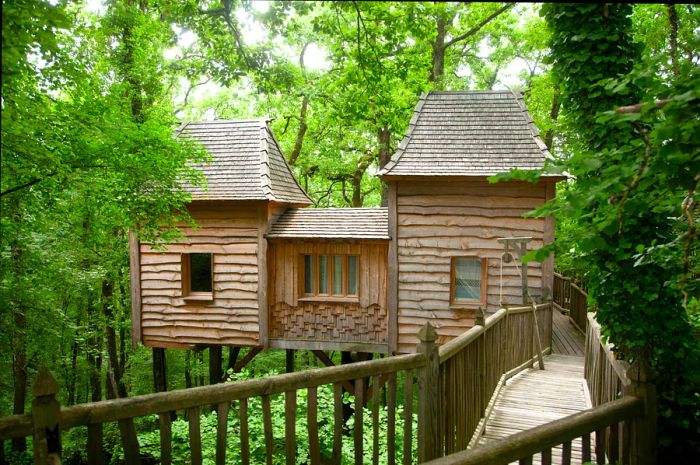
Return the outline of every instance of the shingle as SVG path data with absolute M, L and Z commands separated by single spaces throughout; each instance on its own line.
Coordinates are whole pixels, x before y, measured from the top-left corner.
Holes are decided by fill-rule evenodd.
M 515 168 L 522 169 L 539 169 L 543 167 L 545 158 L 552 157 L 543 143 L 520 95 L 509 91 L 443 91 L 424 94 L 417 104 L 406 135 L 391 160 L 380 172 L 380 176 L 489 176 Z
M 296 181 L 265 119 L 253 120 L 221 120 L 184 123 L 177 131 L 177 137 L 190 137 L 200 142 L 212 157 L 208 164 L 193 164 L 207 177 L 208 183 L 206 190 L 186 185 L 186 189 L 191 193 L 193 200 L 269 200 L 293 204 L 308 205 L 311 201 Z
M 295 238 L 299 239 L 308 238 L 331 239 L 379 239 L 388 240 L 388 208 L 306 208 L 302 209 L 294 208 L 285 211 L 272 226 L 266 237 L 271 238 Z

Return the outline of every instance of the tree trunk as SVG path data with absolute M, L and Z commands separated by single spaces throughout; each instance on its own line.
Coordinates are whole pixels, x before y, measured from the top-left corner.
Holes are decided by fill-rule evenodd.
M 432 65 L 429 80 L 434 83 L 436 89 L 443 89 L 444 68 L 446 48 L 445 43 L 446 30 L 447 20 L 441 16 L 436 19 L 436 26 L 437 32 L 435 41 L 432 44 Z
M 96 328 L 91 324 L 91 334 L 88 340 L 87 354 L 86 357 L 89 371 L 90 399 L 91 402 L 98 402 L 102 400 L 101 372 L 102 364 L 101 347 L 100 349 L 99 339 L 96 335 Z M 103 428 L 102 423 L 88 426 L 88 439 L 87 441 L 88 455 L 92 457 L 102 457 L 103 445 Z M 87 316 L 92 320 L 93 317 Z
M 116 337 L 116 333 L 114 327 L 114 317 L 110 300 L 113 293 L 113 285 L 109 281 L 105 279 L 102 284 L 102 308 L 105 319 L 105 336 L 106 340 L 108 357 L 107 370 L 107 390 L 109 397 L 125 398 L 129 396 L 122 380 L 123 374 L 123 367 L 119 367 L 119 360 Z M 132 418 L 118 421 L 119 429 L 126 460 L 127 463 L 137 463 L 140 459 L 140 454 L 138 441 L 133 420 Z
M 306 122 L 309 99 L 308 95 L 303 95 L 299 118 L 300 123 L 296 138 L 294 147 L 290 155 L 289 160 L 289 165 L 294 165 L 296 162 L 301 152 L 303 145 L 303 141 L 307 130 L 307 126 Z
M 390 160 L 391 155 L 390 150 L 390 146 L 391 134 L 389 129 L 386 125 L 378 129 L 379 162 L 379 168 L 382 169 Z M 388 194 L 386 183 L 382 183 L 381 190 L 381 206 L 386 207 L 388 203 L 387 193 Z
M 25 403 L 27 388 L 26 353 L 24 342 L 24 336 L 27 327 L 26 316 L 22 308 L 16 308 L 14 312 L 14 322 L 15 326 L 13 336 L 13 370 L 14 382 L 13 405 L 13 414 L 17 415 L 25 413 Z M 26 438 L 16 438 L 12 440 L 12 450 L 19 452 L 26 451 Z
M 560 98 L 560 85 L 556 82 L 554 89 L 552 104 L 552 107 L 550 113 L 550 119 L 553 124 L 557 121 L 561 103 Z M 551 152 L 553 148 L 554 129 L 550 128 L 545 135 L 544 142 Z
M 185 385 L 186 388 L 190 388 L 194 386 L 192 385 L 191 366 L 192 350 L 187 350 L 185 354 L 185 365 L 184 369 Z
M 69 376 L 69 380 L 67 388 L 68 392 L 68 406 L 76 404 L 76 388 L 77 368 L 78 346 L 77 340 L 74 339 L 72 343 L 71 350 L 71 366 Z
M 674 4 L 671 3 L 667 5 L 670 29 L 669 44 L 669 53 L 674 77 L 678 77 L 680 73 L 677 57 L 678 53 L 678 35 L 679 25 L 677 12 Z

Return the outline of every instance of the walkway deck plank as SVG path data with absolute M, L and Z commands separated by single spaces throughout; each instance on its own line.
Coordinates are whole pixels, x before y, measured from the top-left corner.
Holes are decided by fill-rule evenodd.
M 495 403 L 493 411 L 486 424 L 483 436 L 479 439 L 477 447 L 491 441 L 502 439 L 514 434 L 584 410 L 591 407 L 590 398 L 583 375 L 583 358 L 584 338 L 565 316 L 554 311 L 555 317 L 553 324 L 553 353 L 545 357 L 545 371 L 534 368 L 527 369 L 507 382 Z M 571 452 L 572 463 L 581 463 L 582 451 L 582 442 L 580 438 L 572 442 Z M 562 447 L 552 448 L 552 464 L 562 463 Z M 533 465 L 541 465 L 541 457 L 538 453 L 533 459 Z M 591 451 L 596 446 L 591 443 Z

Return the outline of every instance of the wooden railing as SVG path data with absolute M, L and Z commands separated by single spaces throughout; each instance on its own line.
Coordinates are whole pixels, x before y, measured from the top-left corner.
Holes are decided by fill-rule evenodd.
M 33 435 L 34 459 L 37 464 L 57 463 L 61 452 L 60 431 L 84 425 L 89 429 L 101 428 L 104 423 L 155 414 L 159 414 L 161 464 L 172 463 L 172 456 L 170 412 L 186 409 L 189 426 L 189 442 L 192 464 L 202 464 L 202 441 L 200 429 L 200 409 L 215 404 L 217 412 L 216 463 L 251 463 L 248 424 L 248 406 L 252 398 L 261 398 L 265 441 L 265 463 L 272 464 L 274 445 L 270 404 L 272 397 L 282 395 L 285 399 L 285 460 L 287 464 L 296 464 L 296 407 L 297 391 L 307 389 L 307 406 L 306 410 L 309 446 L 309 464 L 321 464 L 317 409 L 317 394 L 319 386 L 332 384 L 334 404 L 333 451 L 330 463 L 341 463 L 341 454 L 343 427 L 342 396 L 343 386 L 350 386 L 354 391 L 354 463 L 363 464 L 363 418 L 365 407 L 370 405 L 374 437 L 373 456 L 379 457 L 378 430 L 386 431 L 387 443 L 394 445 L 396 441 L 397 373 L 403 373 L 404 386 L 403 405 L 404 425 L 403 464 L 413 463 L 412 444 L 414 370 L 418 369 L 418 378 L 425 376 L 426 354 L 417 353 L 327 368 L 317 369 L 246 381 L 227 383 L 78 405 L 61 409 L 56 398 L 58 386 L 47 369 L 40 371 L 34 388 L 35 397 L 31 414 L 0 418 L 0 440 Z M 230 409 L 237 409 L 240 439 L 240 456 L 227 459 L 226 441 Z M 387 401 L 387 421 L 380 426 L 378 417 L 379 377 L 388 378 Z M 102 444 L 97 448 L 88 448 L 88 463 L 93 464 L 102 463 Z M 141 463 L 136 444 L 136 454 L 126 454 L 126 462 L 132 464 Z M 367 379 L 372 379 L 371 402 L 363 398 L 367 392 L 365 384 Z M 389 447 L 387 452 L 390 463 L 395 463 L 395 447 Z M 436 352 L 434 340 L 420 343 L 429 350 Z M 124 451 L 134 450 L 133 445 L 124 444 Z M 423 387 L 418 398 L 425 397 Z
M 443 413 L 439 426 L 438 440 L 433 458 L 463 450 L 470 446 L 470 438 L 478 438 L 494 404 L 489 402 L 495 398 L 507 379 L 530 366 L 551 348 L 552 306 L 548 303 L 529 307 L 502 309 L 485 319 L 477 319 L 477 325 L 462 335 L 439 348 L 440 367 L 439 398 L 439 411 Z
M 452 454 L 430 462 L 429 465 L 504 465 L 517 461 L 521 464 L 531 464 L 538 454 L 542 464 L 554 464 L 552 450 L 559 447 L 562 453 L 556 462 L 564 465 L 589 462 L 593 459 L 598 464 L 610 463 L 615 464 L 650 465 L 656 463 L 655 447 L 656 441 L 656 394 L 654 384 L 649 382 L 645 365 L 640 360 L 631 366 L 615 358 L 611 345 L 602 343 L 599 325 L 591 312 L 587 317 L 587 325 L 585 364 L 585 376 L 594 408 L 513 435 L 504 440 L 491 442 L 479 447 Z M 572 440 L 581 440 L 581 456 L 572 458 Z
M 288 465 L 297 461 L 296 439 L 297 391 L 306 390 L 307 404 L 305 410 L 308 435 L 308 464 L 341 463 L 344 424 L 343 409 L 343 390 L 354 392 L 354 425 L 352 429 L 355 464 L 365 464 L 363 436 L 372 436 L 372 463 L 379 464 L 380 430 L 386 437 L 386 463 L 397 464 L 397 449 L 403 464 L 415 463 L 412 450 L 417 449 L 418 461 L 422 462 L 466 449 L 470 438 L 478 434 L 493 405 L 489 402 L 508 378 L 538 361 L 551 346 L 552 305 L 548 303 L 517 308 L 502 309 L 487 318 L 479 318 L 477 326 L 439 348 L 435 344 L 438 335 L 428 323 L 419 332 L 418 353 L 244 381 L 214 385 L 91 403 L 61 408 L 56 397 L 58 385 L 47 370 L 41 369 L 35 384 L 33 406 L 31 414 L 0 418 L 0 441 L 33 435 L 34 459 L 37 464 L 55 463 L 61 453 L 61 431 L 81 426 L 88 427 L 88 463 L 102 464 L 102 443 L 89 438 L 100 438 L 104 423 L 131 421 L 135 418 L 157 414 L 160 439 L 161 464 L 172 464 L 172 441 L 171 412 L 184 410 L 188 421 L 191 464 L 199 465 L 203 462 L 200 411 L 213 405 L 217 413 L 216 442 L 216 464 L 231 462 L 251 464 L 250 436 L 248 426 L 251 398 L 261 404 L 266 463 L 271 464 L 275 455 L 271 401 L 278 396 L 284 396 L 284 458 Z M 333 394 L 332 454 L 328 457 L 321 457 L 318 421 L 318 392 L 320 386 L 331 386 Z M 239 456 L 227 458 L 227 435 L 231 429 L 241 438 Z M 140 463 L 139 443 L 123 443 L 126 464 Z M 386 382 L 386 421 L 379 422 L 379 386 Z M 413 443 L 413 411 L 418 413 L 417 444 Z M 396 425 L 403 423 L 403 443 L 398 448 Z M 369 413 L 372 432 L 365 432 L 363 419 Z M 399 399 L 403 402 L 403 418 L 399 418 Z M 137 436 L 123 435 L 122 442 Z M 230 421 L 235 421 L 236 428 L 229 428 Z M 418 401 L 414 407 L 414 392 Z
M 588 294 L 576 284 L 571 282 L 571 278 L 562 275 L 558 273 L 554 273 L 553 288 L 553 303 L 556 309 L 561 311 L 567 313 L 571 320 L 581 331 L 585 333 L 587 320 L 588 306 Z

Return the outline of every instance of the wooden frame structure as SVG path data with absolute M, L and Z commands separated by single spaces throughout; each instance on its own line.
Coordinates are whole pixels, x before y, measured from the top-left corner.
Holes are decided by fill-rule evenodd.
M 420 97 L 405 137 L 395 155 L 379 174 L 388 187 L 386 208 L 310 209 L 310 200 L 297 182 L 265 120 L 195 122 L 183 124 L 177 136 L 197 139 L 212 155 L 212 163 L 199 166 L 209 181 L 208 190 L 189 188 L 194 198 L 189 210 L 199 228 L 184 227 L 185 239 L 167 246 L 165 252 L 131 238 L 133 340 L 152 347 L 189 347 L 200 345 L 398 353 L 416 352 L 415 333 L 428 321 L 436 329 L 438 346 L 446 343 L 474 325 L 479 307 L 491 314 L 503 304 L 521 304 L 524 293 L 541 300 L 552 291 L 552 259 L 521 272 L 516 263 L 503 263 L 501 238 L 531 236 L 530 248 L 537 248 L 554 240 L 554 220 L 522 216 L 553 197 L 556 177 L 544 177 L 536 184 L 518 181 L 491 184 L 488 177 L 515 168 L 523 170 L 541 169 L 549 155 L 518 93 L 498 91 L 481 92 L 433 92 Z M 455 261 L 461 257 L 476 257 L 482 261 L 480 302 L 455 301 Z M 193 295 L 187 288 L 187 253 L 212 253 L 212 295 Z M 313 293 L 304 288 L 304 255 L 311 255 L 316 264 L 313 271 Z M 356 295 L 348 293 L 348 256 L 357 256 Z M 333 256 L 341 256 L 342 292 L 333 289 Z M 327 289 L 318 289 L 318 259 L 327 255 Z M 525 276 L 528 289 L 523 290 L 521 275 Z

